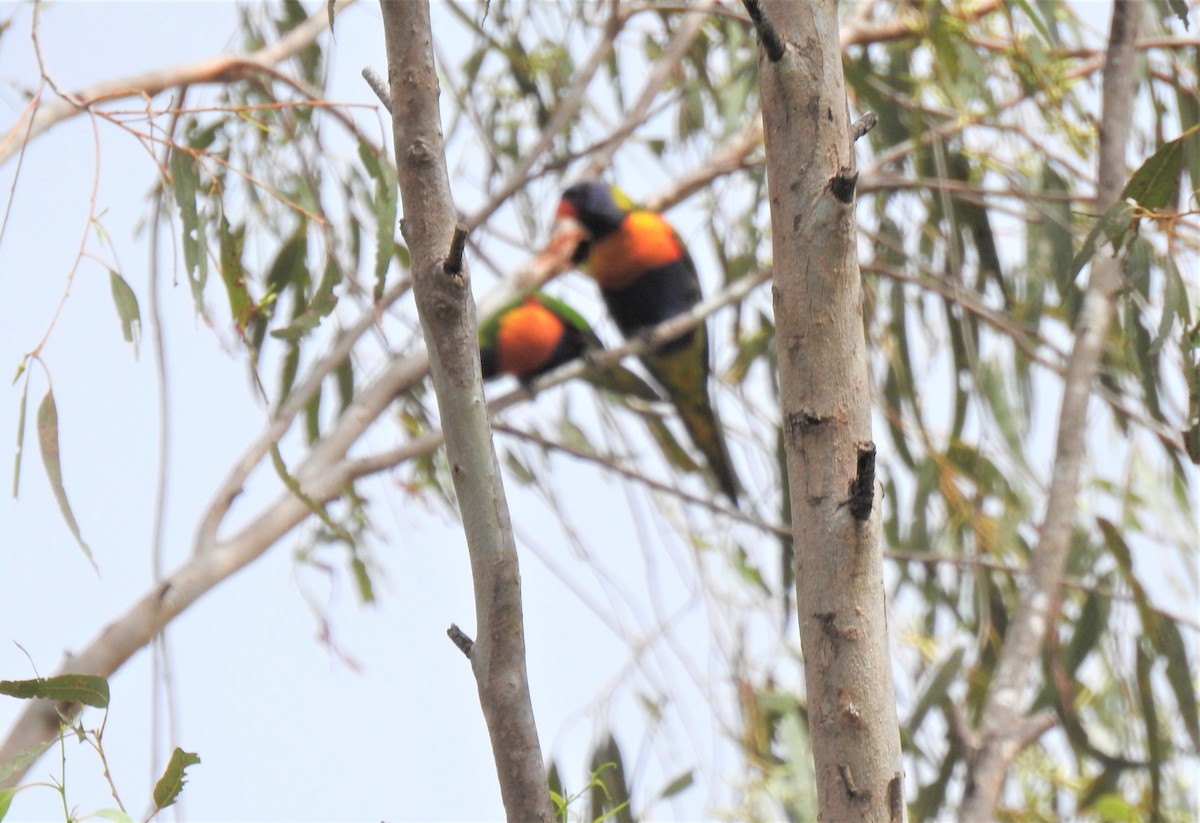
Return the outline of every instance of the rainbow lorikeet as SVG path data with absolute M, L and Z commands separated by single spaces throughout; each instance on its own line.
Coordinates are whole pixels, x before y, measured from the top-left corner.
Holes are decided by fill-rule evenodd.
M 690 310 L 702 297 L 695 265 L 680 238 L 668 222 L 658 213 L 637 209 L 620 190 L 595 180 L 573 184 L 563 195 L 556 214 L 561 218 L 574 218 L 587 233 L 573 257 L 596 280 L 609 311 L 623 334 L 628 338 Z M 703 324 L 641 356 L 642 362 L 674 404 L 691 439 L 703 454 L 722 492 L 736 505 L 739 486 L 708 388 L 710 370 L 707 327 Z
M 485 381 L 509 373 L 525 383 L 588 352 L 600 350 L 604 347 L 585 319 L 565 303 L 541 292 L 529 292 L 510 301 L 481 324 L 478 332 L 482 373 Z M 588 373 L 585 379 L 602 389 L 652 402 L 661 400 L 659 393 L 635 374 L 617 365 Z

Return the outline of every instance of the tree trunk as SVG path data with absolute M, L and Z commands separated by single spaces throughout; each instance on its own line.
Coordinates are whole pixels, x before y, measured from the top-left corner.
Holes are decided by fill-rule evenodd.
M 856 240 L 853 142 L 850 135 L 835 0 L 772 0 L 748 4 L 761 36 L 760 68 L 775 272 L 773 297 L 777 327 L 781 395 L 795 547 L 797 601 L 821 820 L 899 822 L 905 819 L 901 757 L 888 637 L 882 567 L 882 544 L 870 426 L 870 396 Z
M 478 635 L 469 654 L 489 732 L 508 821 L 552 821 L 554 817 L 530 699 L 526 667 L 519 569 L 511 525 L 483 397 L 477 345 L 475 309 L 462 252 L 463 235 L 456 230 L 457 219 L 450 192 L 438 104 L 439 88 L 433 56 L 428 0 L 382 1 L 388 63 L 396 162 L 404 215 L 402 229 L 411 251 L 414 296 L 430 358 L 430 369 L 446 442 L 447 454 L 469 550 L 475 594 Z

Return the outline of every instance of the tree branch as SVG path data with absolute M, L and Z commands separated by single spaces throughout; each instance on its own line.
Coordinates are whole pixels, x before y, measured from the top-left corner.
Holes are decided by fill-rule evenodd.
M 0 142 L 0 165 L 4 164 L 25 145 L 60 123 L 83 112 L 97 102 L 132 97 L 150 97 L 175 87 L 207 83 L 222 83 L 253 76 L 290 57 L 313 42 L 329 25 L 329 15 L 322 5 L 317 11 L 281 38 L 252 53 L 244 55 L 224 55 L 195 62 L 157 69 L 131 76 L 103 81 L 75 92 L 65 94 L 63 99 L 41 107 L 31 114 L 32 120 L 27 124 L 22 116 Z M 357 1 L 344 0 L 339 13 Z M 22 140 L 14 139 L 23 129 L 28 131 Z
M 519 567 L 512 527 L 483 399 L 475 316 L 468 273 L 460 258 L 446 262 L 457 220 L 449 183 L 438 103 L 439 85 L 434 64 L 428 0 L 399 3 L 382 1 L 398 180 L 404 209 L 402 227 L 411 252 L 415 300 L 430 357 L 430 369 L 446 439 L 446 450 L 470 556 L 475 595 L 478 636 L 470 655 L 491 743 L 508 820 L 552 822 L 554 818 L 528 687 Z
M 1031 559 L 1029 583 L 1010 623 L 981 719 L 978 748 L 969 759 L 970 773 L 959 817 L 966 822 L 994 820 L 1008 767 L 1021 748 L 1036 739 L 1025 733 L 1022 708 L 1032 668 L 1044 640 L 1049 623 L 1057 617 L 1053 607 L 1062 586 L 1087 435 L 1087 408 L 1113 312 L 1113 303 L 1121 282 L 1120 263 L 1116 258 L 1099 254 L 1092 261 L 1091 275 L 1076 325 L 1074 347 L 1067 364 L 1052 478 L 1039 538 Z M 1134 91 L 1133 60 L 1141 6 L 1136 0 L 1115 0 L 1104 72 L 1096 208 L 1101 214 L 1117 201 L 1127 176 L 1125 154 L 1133 119 L 1132 110 Z

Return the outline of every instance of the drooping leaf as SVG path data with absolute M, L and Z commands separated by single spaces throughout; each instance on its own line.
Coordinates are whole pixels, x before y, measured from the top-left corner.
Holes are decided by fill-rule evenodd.
M 340 403 L 339 414 L 345 410 L 354 398 L 354 374 L 352 361 L 348 358 L 339 365 L 336 371 L 336 378 Z
M 1063 663 L 1068 675 L 1073 676 L 1087 657 L 1098 645 L 1108 628 L 1108 617 L 1112 600 L 1094 591 L 1088 591 L 1079 617 L 1074 624 L 1074 633 L 1065 654 Z
M 1191 675 L 1191 666 L 1188 658 L 1187 647 L 1183 640 L 1179 627 L 1174 621 L 1161 616 L 1151 639 L 1154 647 L 1160 656 L 1166 659 L 1166 677 L 1175 696 L 1177 705 L 1194 750 L 1200 750 L 1200 708 Z
M 629 806 L 631 794 L 626 778 L 623 757 L 614 737 L 610 734 L 594 749 L 590 763 L 592 782 L 590 820 L 595 821 L 614 819 L 619 823 L 633 823 L 633 817 Z
M 950 700 L 949 688 L 962 673 L 965 648 L 961 647 L 953 652 L 937 669 L 914 707 L 907 725 L 909 731 L 914 732 L 920 728 L 929 709 Z
M 245 330 L 257 308 L 249 293 L 246 282 L 246 275 L 242 262 L 242 254 L 244 242 L 244 226 L 233 229 L 226 218 L 222 217 L 220 224 L 219 246 L 220 252 L 221 274 L 227 293 L 232 317 L 238 330 Z
M 114 302 L 120 321 L 123 335 L 125 340 L 133 344 L 135 358 L 137 357 L 140 334 L 140 312 L 138 302 L 135 294 L 128 284 L 118 272 L 110 269 L 110 286 Z
M 377 303 L 383 296 L 387 272 L 394 254 L 398 204 L 397 197 L 397 180 L 390 164 L 380 162 L 373 147 L 360 140 L 358 153 L 368 173 L 375 182 L 374 209 L 376 220 L 376 250 L 373 297 Z
M 338 301 L 335 289 L 342 281 L 341 269 L 334 257 L 330 256 L 316 291 L 303 310 L 286 326 L 272 331 L 271 336 L 286 340 L 295 341 L 317 328 L 323 319 L 332 312 Z
M 320 438 L 320 408 L 322 395 L 322 391 L 319 387 L 313 394 L 309 401 L 305 404 L 305 427 L 306 439 L 309 444 L 315 443 Z
M 351 559 L 351 569 L 361 604 L 371 604 L 376 602 L 372 582 L 367 564 L 356 552 Z
M 1139 642 L 1136 646 L 1135 662 L 1136 680 L 1138 688 L 1138 699 L 1146 734 L 1146 750 L 1151 782 L 1150 816 L 1153 820 L 1161 818 L 1160 805 L 1162 769 L 1161 768 L 1163 743 L 1155 698 L 1151 683 L 1152 671 L 1152 660 L 1143 645 Z
M 12 498 L 17 498 L 19 490 L 19 484 L 22 460 L 25 430 L 29 383 L 27 378 L 22 387 L 19 405 L 16 448 L 14 456 L 14 469 L 12 491 Z
M 39 444 L 44 466 L 61 511 L 70 530 L 89 561 L 95 568 L 95 562 L 91 549 L 83 539 L 77 522 L 73 514 L 64 486 L 59 443 L 59 429 L 56 405 L 52 391 L 49 389 L 39 405 L 37 421 Z
M 179 212 L 182 228 L 181 241 L 185 266 L 197 312 L 204 316 L 203 290 L 207 279 L 207 260 L 205 234 L 197 204 L 197 192 L 199 184 L 199 165 L 192 155 L 177 148 L 171 152 L 170 165 L 174 196 Z
M 566 790 L 563 784 L 556 760 L 551 760 L 547 770 L 547 781 L 552 802 L 555 808 L 555 817 L 556 823 L 568 823 L 568 807 Z

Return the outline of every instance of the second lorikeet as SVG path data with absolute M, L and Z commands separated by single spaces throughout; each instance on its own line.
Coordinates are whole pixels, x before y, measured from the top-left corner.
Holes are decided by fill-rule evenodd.
M 587 234 L 573 256 L 597 282 L 606 305 L 622 333 L 628 338 L 690 310 L 702 298 L 698 276 L 690 255 L 671 225 L 658 213 L 637 209 L 621 191 L 596 180 L 577 183 L 564 192 L 557 211 L 558 217 L 575 219 Z M 710 371 L 707 327 L 703 324 L 641 356 L 643 364 L 669 396 L 693 442 L 704 455 L 721 491 L 736 505 L 739 487 L 721 427 L 711 401 L 708 384 Z
M 506 304 L 479 326 L 479 339 L 482 376 L 486 381 L 506 373 L 525 383 L 590 351 L 599 351 L 604 347 L 585 319 L 565 303 L 541 292 L 530 292 Z M 646 381 L 621 366 L 617 365 L 589 373 L 585 378 L 599 388 L 651 402 L 660 401 L 661 397 Z
M 522 380 L 530 380 L 578 357 L 589 348 L 601 348 L 601 344 L 584 319 L 562 302 L 535 291 L 519 298 L 501 309 L 479 327 L 479 335 L 482 373 L 485 380 L 504 374 L 511 374 Z

